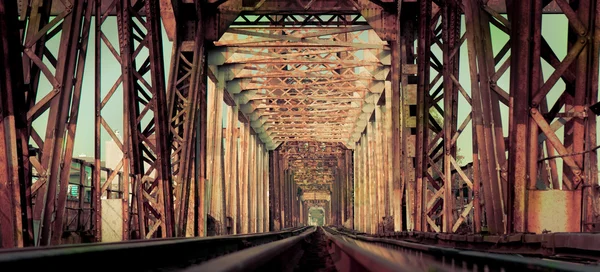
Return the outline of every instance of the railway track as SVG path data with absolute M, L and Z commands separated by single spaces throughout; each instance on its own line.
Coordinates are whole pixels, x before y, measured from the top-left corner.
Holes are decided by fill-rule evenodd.
M 0 271 L 29 271 L 35 269 L 70 271 L 98 270 L 123 271 L 182 271 L 186 272 L 207 271 L 394 271 L 572 271 L 600 271 L 600 266 L 585 265 L 553 261 L 527 257 L 459 250 L 390 239 L 368 237 L 349 233 L 330 228 L 304 227 L 261 234 L 227 236 L 203 238 L 177 238 L 162 240 L 82 245 L 24 249 L 12 251 L 0 251 Z
M 358 271 L 491 271 L 579 271 L 583 272 L 600 271 L 600 266 L 564 262 L 512 255 L 463 250 L 459 250 L 451 248 L 427 245 L 391 239 L 379 238 L 357 235 L 328 228 L 324 228 L 331 245 L 333 258 L 340 261 L 336 262 L 339 271 L 351 271 L 345 267 L 364 267 Z
M 289 228 L 281 231 L 256 234 L 235 235 L 195 238 L 173 238 L 149 240 L 138 240 L 125 242 L 85 244 L 30 248 L 23 248 L 15 250 L 0 250 L 0 272 L 25 271 L 33 271 L 37 269 L 67 271 L 179 271 L 188 267 L 231 253 L 296 236 L 306 231 L 310 227 Z

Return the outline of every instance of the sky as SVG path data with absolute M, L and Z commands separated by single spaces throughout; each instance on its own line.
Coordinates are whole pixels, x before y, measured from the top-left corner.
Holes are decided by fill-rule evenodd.
M 86 63 L 74 151 L 74 157 L 82 155 L 93 156 L 94 148 L 94 73 L 95 69 L 94 56 L 95 45 L 94 40 L 94 20 L 92 20 L 90 39 Z M 561 60 L 566 55 L 567 49 L 566 43 L 567 23 L 566 16 L 559 14 L 544 15 L 543 20 L 542 34 L 554 50 Z M 101 82 L 103 97 L 122 73 L 119 64 L 112 55 L 107 47 L 103 43 L 101 54 L 102 58 L 101 75 Z M 102 113 L 107 122 L 113 129 L 122 131 L 123 95 L 120 86 L 107 104 Z M 457 143 L 460 150 L 460 154 L 465 157 L 464 163 L 472 161 L 472 133 L 470 123 L 459 138 Z M 467 46 L 462 46 L 460 53 L 460 61 L 459 80 L 466 91 L 470 94 L 470 79 L 468 63 Z M 118 52 L 118 36 L 116 24 L 116 17 L 109 17 L 103 25 L 103 32 Z M 492 38 L 494 53 L 498 52 L 508 40 L 508 35 L 492 26 Z M 172 46 L 163 28 L 162 32 L 165 72 L 169 72 L 170 63 L 172 52 Z M 458 125 L 459 125 L 470 112 L 470 107 L 464 98 L 459 95 Z M 560 80 L 548 95 L 548 104 L 552 105 L 564 89 L 564 83 Z M 34 128 L 44 138 L 47 120 L 47 112 L 34 122 Z M 506 137 L 508 132 L 508 107 L 501 105 L 503 129 Z M 509 86 L 510 69 L 497 81 L 499 86 L 508 92 Z M 38 100 L 51 90 L 47 80 L 42 77 L 39 89 Z M 48 46 L 54 53 L 59 45 L 59 35 L 48 42 Z M 543 62 L 543 74 L 546 80 L 554 70 L 547 63 Z M 102 142 L 107 141 L 111 138 L 104 129 L 102 129 Z M 441 51 L 435 45 L 431 52 L 440 55 Z M 464 21 L 463 19 L 461 33 L 465 32 Z M 562 137 L 562 128 L 556 134 Z M 102 159 L 104 159 L 104 150 L 102 150 Z M 169 76 L 165 75 L 166 83 Z M 432 77 L 436 75 L 432 71 Z

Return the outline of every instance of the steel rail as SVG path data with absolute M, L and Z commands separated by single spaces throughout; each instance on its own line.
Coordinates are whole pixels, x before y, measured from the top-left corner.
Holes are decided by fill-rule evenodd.
M 343 237 L 335 232 L 328 228 L 324 228 L 324 233 L 328 240 L 328 250 L 333 260 L 338 271 L 391 271 L 409 272 L 422 271 L 453 271 L 443 268 L 435 262 L 427 262 L 427 260 L 420 259 L 413 256 L 397 256 L 393 259 L 385 258 L 381 252 L 377 252 L 372 249 L 368 249 L 356 243 L 349 237 Z
M 113 264 L 102 267 L 120 271 L 154 271 L 168 269 L 180 269 L 233 252 L 295 236 L 305 231 L 310 227 L 299 227 L 275 232 L 194 238 L 175 238 L 142 240 L 108 243 L 99 243 L 15 249 L 11 250 L 0 250 L 0 271 L 30 271 L 30 269 L 45 269 L 58 268 L 62 271 L 82 271 L 82 265 L 72 266 L 68 263 L 79 263 L 94 270 L 97 268 L 91 266 L 98 264 L 100 260 Z
M 455 271 L 552 271 L 587 272 L 600 271 L 600 267 L 596 266 L 554 261 L 522 256 L 454 249 L 454 248 L 435 246 L 391 239 L 379 238 L 353 234 L 335 230 L 327 227 L 326 231 L 332 233 L 331 235 L 344 236 L 359 241 L 402 252 L 411 255 L 421 257 L 425 256 L 440 263 L 443 268 Z
M 302 253 L 300 249 L 301 243 L 303 241 L 315 232 L 316 228 L 312 227 L 299 235 L 274 242 L 243 250 L 205 262 L 205 263 L 187 268 L 184 272 L 198 272 L 205 271 L 210 272 L 257 271 L 286 271 L 291 268 L 290 266 L 294 264 L 293 259 Z

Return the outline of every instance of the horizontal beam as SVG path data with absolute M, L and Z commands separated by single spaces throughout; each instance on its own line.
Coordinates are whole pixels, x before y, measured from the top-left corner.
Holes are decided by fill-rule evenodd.
M 244 7 L 242 11 L 242 15 L 270 15 L 268 14 L 278 15 L 357 15 L 358 11 L 354 6 L 350 4 L 348 0 L 330 0 L 310 1 L 314 3 L 307 9 L 297 4 L 293 3 L 298 1 L 278 0 L 266 0 L 265 3 L 257 8 L 253 7 Z M 505 0 L 489 0 L 488 6 L 499 13 L 506 14 Z M 554 1 L 543 9 L 543 13 L 551 14 L 564 13 Z M 60 14 L 64 9 L 64 4 L 60 1 L 53 1 L 51 11 L 51 15 L 55 16 Z M 108 8 L 110 4 L 114 0 L 101 0 L 101 12 L 104 13 Z M 249 25 L 246 23 L 238 21 L 232 24 Z M 115 12 L 111 11 L 108 15 L 112 16 L 116 16 Z M 140 15 L 144 16 L 144 10 L 142 10 Z M 361 22 L 356 22 L 353 24 L 364 24 Z M 413 1 L 403 1 L 406 2 L 415 2 Z M 280 8 L 285 5 L 285 8 Z

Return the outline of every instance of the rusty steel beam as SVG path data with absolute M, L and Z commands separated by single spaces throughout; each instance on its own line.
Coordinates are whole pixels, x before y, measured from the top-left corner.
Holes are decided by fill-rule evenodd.
M 76 28 L 75 31 L 79 32 L 75 38 L 71 41 L 76 51 L 73 58 L 77 59 L 77 63 L 68 74 L 72 74 L 76 81 L 68 84 L 68 88 L 73 88 L 72 101 L 70 111 L 68 114 L 68 122 L 65 127 L 67 136 L 66 137 L 65 151 L 67 155 L 63 157 L 58 197 L 55 217 L 51 240 L 51 244 L 60 244 L 63 235 L 64 223 L 64 219 L 66 211 L 67 191 L 70 174 L 70 167 L 65 167 L 65 165 L 70 166 L 74 148 L 74 144 L 83 83 L 83 77 L 88 45 L 91 21 L 94 5 L 90 2 L 82 2 L 80 6 L 76 7 L 82 11 L 77 11 L 81 18 L 74 22 L 80 29 Z
M 124 117 L 128 130 L 125 134 L 129 142 L 125 147 L 126 151 L 124 155 L 129 157 L 131 166 L 131 173 L 136 177 L 133 188 L 136 197 L 138 214 L 138 225 L 141 239 L 147 239 L 153 237 L 170 237 L 174 235 L 174 226 L 172 180 L 169 158 L 169 129 L 162 48 L 158 2 L 154 0 L 137 1 L 134 6 L 129 0 L 117 1 L 117 21 L 120 38 L 119 45 L 120 51 L 125 110 Z M 144 23 L 140 24 L 133 20 L 137 12 L 142 9 L 147 12 Z M 141 59 L 137 53 L 144 50 L 148 55 L 146 59 Z M 134 46 L 134 38 L 145 42 Z M 142 76 L 149 73 L 151 81 L 146 81 Z M 145 33 L 140 33 L 135 29 L 145 29 Z M 149 116 L 151 120 L 141 120 L 145 116 Z M 154 169 L 154 174 L 147 169 Z
M 503 219 L 506 205 L 505 192 L 501 187 L 500 170 L 498 159 L 504 157 L 504 140 L 498 143 L 497 138 L 502 136 L 501 123 L 497 119 L 500 114 L 496 97 L 490 93 L 490 81 L 477 81 L 478 75 L 483 75 L 487 78 L 494 74 L 494 64 L 491 54 L 491 46 L 488 17 L 484 15 L 482 10 L 476 5 L 478 1 L 470 1 L 465 4 L 467 28 L 467 42 L 469 53 L 469 65 L 471 77 L 473 128 L 476 134 L 479 162 L 478 166 L 481 171 L 481 177 L 485 199 L 486 219 L 490 233 L 505 233 L 506 223 Z M 500 127 L 500 135 L 496 127 Z
M 129 124 L 125 119 L 119 124 L 125 137 L 120 139 L 105 117 L 109 111 L 105 107 L 110 102 L 121 100 L 127 100 L 128 94 L 125 93 L 120 97 L 114 95 L 116 88 L 124 82 L 122 76 L 109 85 L 102 84 L 106 79 L 102 74 L 103 64 L 111 57 L 121 65 L 123 60 L 117 55 L 115 48 L 119 47 L 103 37 L 114 30 L 103 25 L 107 18 L 106 11 L 102 9 L 101 1 L 94 1 L 95 25 L 95 76 L 94 80 L 95 90 L 95 96 L 94 149 L 94 172 L 92 196 L 91 200 L 94 214 L 92 228 L 95 241 L 102 241 L 102 205 L 101 200 L 104 195 L 109 197 L 111 186 L 118 178 L 122 178 L 121 184 L 122 198 L 121 212 L 123 217 L 123 228 L 121 237 L 122 241 L 139 237 L 139 223 L 133 223 L 133 218 L 128 215 L 134 212 L 135 197 L 139 194 L 133 189 L 133 201 L 129 201 L 130 186 L 135 178 L 131 173 L 130 165 L 131 157 L 129 153 Z M 103 132 L 109 133 L 110 138 L 124 155 L 103 183 L 101 183 L 101 156 L 103 144 L 102 137 Z M 104 47 L 113 53 L 107 56 L 102 54 Z M 127 117 L 127 107 L 123 107 L 123 115 Z M 116 13 L 116 2 L 110 8 Z
M 415 158 L 417 153 L 415 148 L 416 134 L 416 111 L 411 111 L 411 107 L 416 107 L 416 86 L 414 81 L 410 84 L 409 79 L 414 80 L 416 75 L 417 66 L 415 60 L 416 51 L 414 47 L 414 42 L 416 38 L 418 26 L 416 22 L 416 16 L 419 12 L 415 4 L 408 5 L 403 3 L 400 19 L 404 26 L 401 29 L 400 51 L 399 55 L 400 63 L 400 85 L 403 91 L 400 97 L 400 113 L 401 119 L 400 130 L 402 156 L 401 159 L 401 166 L 404 170 L 401 176 L 401 185 L 405 188 L 403 204 L 406 210 L 406 228 L 413 231 L 416 227 L 416 201 Z
M 208 215 L 211 216 L 214 223 L 214 230 L 216 235 L 223 235 L 225 230 L 224 226 L 225 220 L 224 207 L 225 195 L 222 176 L 223 164 L 221 152 L 222 152 L 223 101 L 224 85 L 224 74 L 220 71 L 215 73 L 218 82 L 209 82 L 207 93 L 207 132 L 207 159 L 206 163 L 207 167 L 207 192 L 210 196 L 208 206 Z M 252 172 L 253 161 L 251 160 L 254 155 L 254 146 L 251 135 L 249 139 L 250 147 L 249 155 L 250 157 L 249 163 L 250 167 L 249 181 L 252 185 Z
M 248 219 L 249 212 L 248 205 L 249 193 L 248 189 L 249 175 L 249 167 L 244 167 L 240 169 L 239 174 L 240 202 L 240 214 L 239 218 L 240 226 L 240 231 L 237 233 L 248 233 L 248 229 L 249 217 Z M 243 123 L 240 127 L 240 144 L 238 160 L 241 165 L 249 165 L 250 129 L 249 123 Z
M 430 29 L 432 10 L 431 1 L 419 1 L 418 31 L 417 60 L 418 79 L 417 92 L 417 113 L 416 117 L 417 123 L 416 144 L 415 148 L 416 152 L 415 175 L 416 182 L 415 213 L 416 219 L 415 230 L 420 231 L 428 230 L 425 210 L 427 183 L 426 173 L 429 155 L 426 147 L 428 142 L 429 104 L 428 97 L 430 86 L 429 78 L 430 70 L 430 57 L 431 53 L 428 49 L 431 45 L 431 33 Z
M 173 175 L 177 190 L 177 201 L 175 201 L 176 231 L 176 236 L 186 236 L 192 228 L 188 228 L 188 222 L 190 199 L 196 196 L 192 189 L 197 184 L 194 176 L 196 141 L 198 137 L 196 133 L 197 120 L 201 97 L 206 87 L 202 78 L 206 77 L 205 66 L 205 49 L 204 32 L 202 16 L 203 10 L 199 5 L 181 4 L 178 17 L 180 25 L 192 25 L 191 29 L 180 29 L 174 44 L 176 48 L 171 63 L 171 67 L 169 87 L 169 103 L 171 150 L 171 162 L 176 162 L 172 167 Z
M 532 60 L 532 48 L 529 41 L 531 33 L 531 24 L 534 23 L 535 15 L 530 12 L 532 5 L 531 1 L 518 1 L 513 7 L 515 11 L 511 15 L 514 26 L 511 35 L 518 37 L 512 40 L 512 51 L 511 94 L 513 102 L 511 124 L 513 130 L 510 136 L 510 150 L 509 185 L 513 191 L 509 198 L 512 208 L 513 209 L 509 209 L 508 218 L 509 226 L 511 231 L 522 232 L 526 227 L 525 204 L 527 177 L 526 168 L 522 166 L 527 165 L 528 148 L 528 143 L 526 139 L 528 133 L 529 119 L 528 115 L 529 107 L 528 103 L 530 78 L 531 76 L 530 67 Z
M 349 60 L 354 62 L 357 57 L 354 53 L 342 52 L 333 48 L 344 40 L 365 40 L 361 33 L 369 31 L 368 40 L 363 43 L 344 43 L 352 46 L 375 47 L 372 59 L 379 59 L 379 50 L 383 50 L 385 42 L 378 38 L 367 26 L 350 26 L 335 30 L 324 28 L 313 29 L 293 28 L 283 28 L 275 26 L 256 28 L 231 28 L 215 45 L 220 46 L 239 46 L 246 48 L 252 43 L 260 41 L 260 46 L 269 45 L 271 40 L 278 45 L 285 45 L 285 48 L 267 48 L 267 52 L 252 50 L 238 50 L 264 59 L 264 55 L 268 55 L 269 64 L 252 62 L 253 57 L 235 60 L 236 64 L 227 66 L 228 78 L 233 79 L 227 83 L 227 90 L 235 95 L 241 105 L 241 109 L 252 121 L 252 125 L 259 135 L 261 140 L 273 148 L 278 142 L 299 140 L 337 142 L 348 142 L 355 133 L 362 128 L 353 126 L 361 110 L 371 111 L 378 95 L 367 95 L 363 90 L 371 85 L 372 80 L 384 78 L 388 71 L 385 67 L 370 69 L 365 67 L 373 76 L 359 76 L 349 67 L 337 65 L 333 66 L 316 63 L 308 64 L 302 60 L 331 59 L 330 55 L 342 61 Z M 324 124 L 317 128 L 325 128 L 329 121 L 339 125 L 346 125 L 344 129 L 336 131 L 336 134 L 318 133 L 314 130 L 306 131 L 287 129 L 303 119 Z M 304 99 L 296 95 L 297 90 L 292 90 L 291 85 L 312 86 L 325 84 L 344 87 L 346 91 L 328 86 L 325 96 L 317 101 L 312 97 Z M 213 61 L 217 63 L 227 63 L 232 56 L 230 52 L 222 54 L 223 59 L 215 57 Z M 306 41 L 327 48 L 308 51 L 301 51 L 307 46 Z M 272 124 L 279 117 L 289 116 L 291 110 L 303 115 L 280 119 L 285 123 Z M 333 116 L 345 116 L 349 118 L 324 121 Z M 254 95 L 264 89 L 268 91 L 267 95 L 258 96 Z M 285 60 L 284 64 L 271 63 L 277 60 Z M 311 87 L 302 87 L 302 92 L 308 92 Z M 291 88 L 281 88 L 281 83 L 287 84 Z M 325 35 L 328 39 L 314 39 Z M 351 67 L 366 65 L 358 63 Z M 303 17 L 304 21 L 311 19 Z M 384 84 L 379 84 L 381 90 Z M 328 115 L 320 117 L 323 113 Z
M 208 119 L 207 104 L 207 85 L 208 87 L 207 77 L 201 77 L 200 80 L 202 88 L 200 88 L 201 94 L 199 97 L 198 111 L 195 113 L 197 116 L 195 127 L 195 132 L 196 136 L 195 147 L 194 178 L 195 178 L 194 191 L 194 203 L 195 207 L 194 228 L 194 236 L 206 236 L 206 197 L 207 149 L 207 123 Z M 245 124 L 240 125 L 240 136 L 241 140 L 240 147 L 240 151 L 238 154 L 238 160 L 242 163 L 241 159 L 244 135 L 242 132 L 242 128 Z M 243 204 L 240 204 L 238 216 L 238 222 L 240 221 Z M 238 171 L 240 183 L 242 183 L 242 171 Z M 239 227 L 237 232 L 240 233 Z
M 401 71 L 402 67 L 400 58 L 402 46 L 401 42 L 402 38 L 402 32 L 401 28 L 403 24 L 401 20 L 402 6 L 402 1 L 398 1 L 396 14 L 397 28 L 395 31 L 396 39 L 391 44 L 391 56 L 392 60 L 391 71 L 389 77 L 391 81 L 391 89 L 386 97 L 386 104 L 389 104 L 389 116 L 391 120 L 391 134 L 389 139 L 391 158 L 391 188 L 388 189 L 392 191 L 391 202 L 391 213 L 394 223 L 394 231 L 402 231 L 403 219 L 402 204 L 404 185 L 402 181 L 402 170 L 400 166 L 403 164 L 402 153 L 402 129 L 401 118 L 402 114 L 401 91 Z
M 441 11 L 443 48 L 443 83 L 444 107 L 443 134 L 444 151 L 443 168 L 445 181 L 444 202 L 444 232 L 454 232 L 465 218 L 463 217 L 458 218 L 455 224 L 453 211 L 456 206 L 451 199 L 454 199 L 453 192 L 453 183 L 452 168 L 460 170 L 457 166 L 456 160 L 457 149 L 456 142 L 452 140 L 457 132 L 458 100 L 458 88 L 451 78 L 458 78 L 459 53 L 451 54 L 460 47 L 460 18 L 458 7 L 452 2 L 446 2 Z M 469 179 L 463 177 L 465 184 L 469 184 Z
M 352 150 L 345 150 L 344 159 L 346 190 L 345 195 L 346 193 L 346 222 L 344 222 L 344 226 L 347 227 L 354 228 L 355 208 L 353 204 L 353 201 L 355 197 L 355 181 L 353 177 L 354 169 L 353 155 L 354 151 Z
M 34 158 L 35 172 L 41 176 L 31 190 L 36 199 L 32 217 L 36 226 L 34 243 L 43 245 L 58 244 L 62 236 L 63 228 L 62 216 L 65 208 L 67 179 L 63 179 L 66 171 L 61 171 L 61 165 L 70 165 L 72 156 L 81 82 L 76 83 L 83 73 L 83 67 L 85 60 L 85 52 L 89 30 L 90 3 L 83 1 L 71 4 L 68 9 L 64 9 L 60 16 L 48 23 L 48 17 L 50 1 L 36 1 L 31 3 L 31 8 L 24 9 L 21 20 L 30 22 L 27 29 L 23 30 L 24 38 L 23 61 L 25 74 L 24 81 L 30 89 L 27 94 L 28 104 L 27 122 L 29 126 L 44 113 L 48 113 L 45 135 L 41 136 L 34 128 L 29 128 L 37 147 L 42 151 L 40 159 Z M 52 85 L 53 90 L 43 97 L 36 97 L 38 84 L 41 77 Z M 53 25 L 60 25 L 60 45 L 57 50 L 46 47 L 45 42 L 57 36 L 59 31 L 49 31 Z M 42 61 L 43 57 L 48 57 L 48 64 Z M 81 26 L 85 17 L 86 23 Z M 59 184 L 61 191 L 57 191 Z
M 356 5 L 351 2 L 359 2 L 356 0 L 349 1 L 339 0 L 316 1 L 310 5 L 303 5 L 298 3 L 281 0 L 254 1 L 245 5 L 241 5 L 236 9 L 231 8 L 236 4 L 230 4 L 233 0 L 225 0 L 219 5 L 206 5 L 211 8 L 218 8 L 219 12 L 226 13 L 231 11 L 236 12 L 243 11 L 242 15 L 287 15 L 308 14 L 321 15 L 325 12 L 336 15 L 356 14 L 357 10 Z M 489 0 L 486 5 L 502 14 L 506 14 L 507 10 L 505 4 L 506 0 Z M 110 10 L 110 5 L 113 0 L 101 0 L 101 12 L 116 17 L 116 12 Z M 543 12 L 552 14 L 563 13 L 560 8 L 554 1 L 548 5 L 544 7 Z M 171 13 L 173 9 L 178 9 L 174 6 L 170 7 L 165 4 L 170 4 L 171 0 L 161 0 L 161 15 L 165 18 L 164 12 Z M 64 9 L 64 5 L 61 1 L 52 2 L 51 15 L 57 15 Z M 379 6 L 373 3 L 373 7 L 389 9 L 394 8 L 392 5 Z M 402 2 L 417 2 L 414 0 L 405 0 Z M 333 6 L 339 7 L 333 11 L 331 8 Z M 239 24 L 237 21 L 232 24 Z M 142 11 L 141 15 L 146 14 Z M 23 3 L 23 0 L 18 1 Z
M 16 54 L 20 49 L 18 28 L 10 27 L 18 24 L 17 7 L 14 2 L 0 2 L 0 148 L 0 248 L 10 248 L 30 245 L 32 237 L 30 237 L 31 231 L 27 215 L 31 216 L 31 207 L 28 203 L 29 181 L 29 161 L 28 157 L 26 113 L 25 98 L 23 90 L 23 69 L 20 55 Z
M 598 57 L 597 38 L 596 32 L 588 31 L 594 27 L 598 16 L 595 2 L 584 1 L 569 6 L 565 1 L 556 1 L 573 27 L 568 34 L 568 54 L 563 60 L 556 59 L 553 65 L 556 69 L 545 82 L 541 74 L 540 59 L 547 58 L 547 52 L 552 50 L 545 42 L 541 33 L 543 19 L 541 15 L 542 3 L 538 1 L 525 2 L 518 4 L 512 17 L 518 27 L 513 28 L 511 34 L 522 38 L 512 40 L 513 52 L 520 57 L 512 59 L 512 66 L 522 67 L 512 70 L 511 94 L 517 102 L 512 107 L 511 138 L 511 158 L 509 167 L 510 185 L 515 190 L 509 203 L 513 205 L 509 215 L 509 225 L 513 232 L 527 231 L 533 223 L 528 212 L 528 196 L 536 187 L 541 168 L 547 165 L 552 169 L 551 181 L 545 184 L 554 190 L 573 191 L 579 194 L 579 184 L 597 184 L 597 154 L 592 152 L 597 143 L 590 138 L 589 133 L 594 137 L 595 119 L 591 118 L 580 118 L 585 111 L 582 107 L 597 101 L 597 91 L 589 87 L 597 85 L 597 61 L 589 61 Z M 570 98 L 560 103 L 565 103 L 565 112 L 575 112 L 565 123 L 563 139 L 559 137 L 549 123 L 558 116 L 556 112 L 546 114 L 547 108 L 546 97 L 559 78 L 564 78 L 567 87 L 561 96 Z M 566 227 L 570 229 L 580 229 L 584 231 L 593 231 L 597 216 L 593 210 L 597 202 L 589 189 L 583 189 L 583 207 L 572 207 L 568 214 L 582 214 L 581 222 L 574 220 L 569 221 Z M 554 158 L 561 158 L 564 164 L 563 168 L 562 185 L 558 180 Z M 547 159 L 539 146 L 545 142 L 547 149 Z M 531 69 L 530 73 L 515 73 L 526 69 Z M 530 9 L 537 11 L 531 14 Z M 522 165 L 527 165 L 526 171 Z M 573 73 L 573 78 L 568 73 Z
M 271 155 L 273 162 L 273 164 L 270 170 L 273 174 L 273 197 L 272 195 L 273 203 L 273 209 L 271 210 L 271 214 L 273 218 L 274 230 L 278 230 L 283 229 L 283 226 L 281 214 L 281 199 L 280 195 L 282 194 L 281 187 L 281 183 L 282 181 L 279 173 L 281 166 L 282 168 L 280 157 L 280 151 L 274 150 Z
M 598 92 L 598 88 L 600 64 L 600 49 L 600 8 L 596 2 L 596 13 L 593 8 L 590 8 L 590 17 L 594 19 L 594 32 L 590 33 L 593 40 L 591 46 L 590 55 L 592 60 L 588 71 L 590 74 L 589 90 L 587 98 L 587 102 L 591 104 L 595 102 L 594 106 L 588 107 L 587 114 L 592 117 L 587 120 L 586 142 L 585 145 L 589 151 L 584 159 L 587 165 L 584 166 L 587 170 L 585 185 L 590 185 L 584 188 L 584 221 L 583 231 L 598 231 L 600 228 L 600 224 L 595 222 L 600 222 L 600 215 L 594 207 L 600 207 L 600 196 L 598 190 L 593 190 L 593 186 L 598 185 L 600 172 L 598 168 L 599 153 L 597 148 L 598 144 L 597 140 L 598 129 L 597 122 L 597 118 L 593 118 L 593 113 L 600 115 L 598 111 L 599 102 L 597 102 L 599 98 Z

